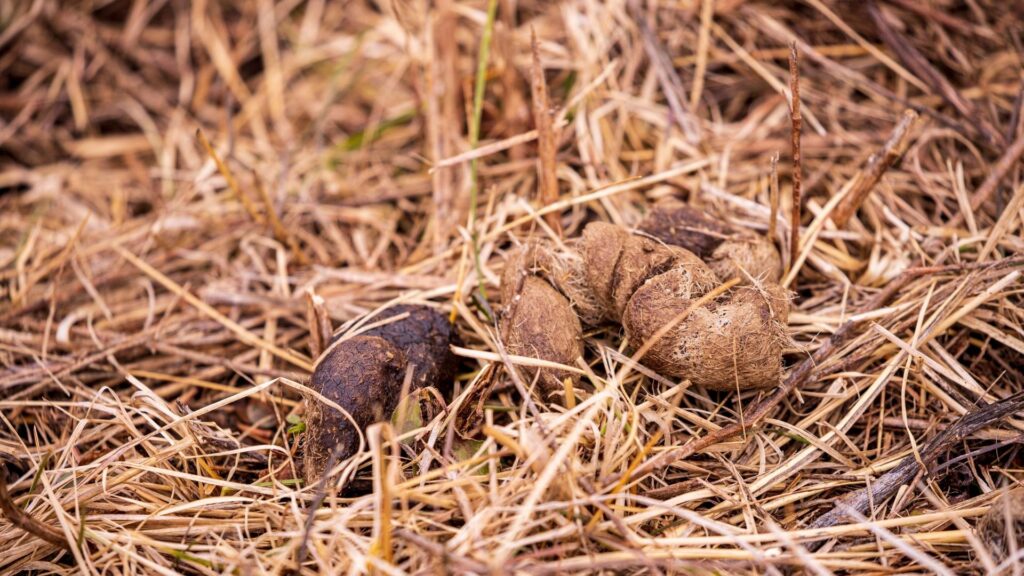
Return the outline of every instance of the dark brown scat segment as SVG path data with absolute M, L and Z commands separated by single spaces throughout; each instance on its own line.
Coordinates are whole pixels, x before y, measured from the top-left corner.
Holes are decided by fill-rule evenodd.
M 401 393 L 407 360 L 406 355 L 397 347 L 381 337 L 360 335 L 348 339 L 336 345 L 315 368 L 309 387 L 346 410 L 362 431 L 371 424 L 388 419 L 397 405 Z M 359 434 L 347 417 L 335 408 L 310 395 L 304 399 L 306 431 L 304 442 L 304 469 L 307 483 L 315 482 L 324 472 L 332 452 L 338 447 L 337 463 L 358 451 Z
M 671 200 L 655 205 L 639 225 L 638 229 L 666 243 L 687 249 L 703 259 L 709 257 L 731 232 L 729 228 L 702 211 L 675 200 Z
M 458 362 L 457 358 L 452 352 L 450 346 L 461 344 L 456 331 L 444 314 L 429 306 L 410 304 L 400 304 L 388 308 L 371 318 L 370 322 L 376 323 L 404 314 L 409 314 L 406 318 L 394 321 L 363 332 L 361 336 L 376 336 L 386 340 L 403 352 L 414 368 L 412 387 L 416 388 L 432 386 L 436 387 L 443 393 L 451 390 Z

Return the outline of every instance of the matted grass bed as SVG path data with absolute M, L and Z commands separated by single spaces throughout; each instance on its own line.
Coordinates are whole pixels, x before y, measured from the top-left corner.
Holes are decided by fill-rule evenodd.
M 798 2 L 529 0 L 420 1 L 10 0 L 0 4 L 0 471 L 0 573 L 124 574 L 547 573 L 1015 573 L 1024 568 L 1024 458 L 1024 318 L 1021 275 L 1024 264 L 1024 8 L 1014 0 L 803 0 Z M 735 258 L 713 262 L 692 309 L 748 289 L 762 319 L 676 367 L 670 352 L 629 341 L 660 330 L 661 294 L 639 312 L 628 307 L 665 267 L 575 251 L 587 224 L 608 223 L 651 259 L 662 253 L 641 221 L 671 200 L 701 210 L 721 236 L 774 245 L 780 278 L 770 289 Z M 310 375 L 334 334 L 393 363 L 383 374 L 396 409 L 359 435 L 353 451 L 323 458 L 323 477 L 304 466 L 305 446 L 328 418 L 311 411 Z M 426 305 L 453 322 L 456 336 L 430 350 L 456 357 L 456 377 L 438 376 L 426 388 L 384 340 L 347 340 L 394 305 Z M 556 271 L 601 272 L 617 282 L 640 280 L 590 307 L 581 283 Z M 549 268 L 533 262 L 515 286 L 511 262 L 531 246 L 558 255 Z M 369 354 L 337 365 L 351 386 L 363 386 Z M 756 348 L 741 345 L 757 325 L 774 327 Z M 669 337 L 699 338 L 716 330 L 668 329 Z M 528 291 L 537 307 L 509 307 Z M 664 305 L 676 317 L 694 313 L 688 306 Z

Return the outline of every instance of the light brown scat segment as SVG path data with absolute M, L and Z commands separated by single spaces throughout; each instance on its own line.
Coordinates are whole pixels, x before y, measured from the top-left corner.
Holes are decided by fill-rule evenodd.
M 737 276 L 746 285 L 750 280 L 778 282 L 782 271 L 781 258 L 773 243 L 767 238 L 741 230 L 734 230 L 700 210 L 691 207 L 676 200 L 669 200 L 655 206 L 641 222 L 638 229 L 668 244 L 682 247 L 694 253 L 707 262 L 722 283 Z
M 750 237 L 733 237 L 719 245 L 713 252 L 708 261 L 710 266 L 715 272 L 719 279 L 724 282 L 734 277 L 740 278 L 742 283 L 749 283 L 749 277 L 759 281 L 778 282 L 782 271 L 782 265 L 780 255 L 772 243 L 763 237 L 752 236 Z
M 510 302 L 516 290 L 521 290 L 522 279 L 529 275 L 535 275 L 547 281 L 566 298 L 583 323 L 594 326 L 604 320 L 604 308 L 591 290 L 586 277 L 585 262 L 580 253 L 572 247 L 566 246 L 558 248 L 546 243 L 538 242 L 524 245 L 509 252 L 507 256 L 501 278 L 500 293 L 502 303 Z
M 700 278 L 701 285 L 715 282 L 714 276 L 700 259 L 690 251 L 676 246 L 669 246 L 658 240 L 640 235 L 631 235 L 621 227 L 603 223 L 590 223 L 584 231 L 582 245 L 584 268 L 589 286 L 597 301 L 604 309 L 603 317 L 607 320 L 618 322 L 632 294 L 647 280 L 676 267 L 692 269 L 695 277 Z
M 732 290 L 712 305 L 694 308 L 680 324 L 651 346 L 641 362 L 665 374 L 690 380 L 695 384 L 718 390 L 762 388 L 777 385 L 782 373 L 782 351 L 786 340 L 784 325 L 788 317 L 788 302 L 782 289 L 773 288 L 763 291 L 750 287 L 741 287 Z M 674 279 L 657 277 L 648 282 L 635 293 L 627 308 L 624 319 L 624 326 L 634 348 L 640 347 L 667 323 L 690 307 L 691 301 L 675 295 Z
M 523 280 L 521 291 L 506 303 L 506 346 L 509 354 L 540 359 L 572 366 L 582 353 L 582 328 L 567 299 L 543 279 L 530 275 Z M 540 388 L 545 392 L 557 390 L 561 380 L 570 374 L 564 371 L 541 369 Z M 537 373 L 536 369 L 524 368 L 520 372 L 531 377 Z
M 588 285 L 597 300 L 605 310 L 607 320 L 614 318 L 613 290 L 615 274 L 626 243 L 630 237 L 629 232 L 621 227 L 601 222 L 595 222 L 587 225 L 582 234 L 581 250 L 585 264 L 584 268 Z
M 605 316 L 604 309 L 589 287 L 586 277 L 586 263 L 581 256 L 570 249 L 564 253 L 553 255 L 552 259 L 555 263 L 548 278 L 552 283 L 569 301 L 583 323 L 589 325 L 596 325 L 602 322 Z
M 640 236 L 629 236 L 624 244 L 618 264 L 613 274 L 611 290 L 611 318 L 617 321 L 621 320 L 622 313 L 633 293 L 647 280 L 672 268 L 680 256 L 676 256 L 680 250 L 671 248 L 655 240 Z
M 534 255 L 536 248 L 532 245 L 528 244 L 510 251 L 506 258 L 500 281 L 499 294 L 502 303 L 507 304 L 522 287 L 522 283 L 526 276 L 530 274 L 536 263 Z

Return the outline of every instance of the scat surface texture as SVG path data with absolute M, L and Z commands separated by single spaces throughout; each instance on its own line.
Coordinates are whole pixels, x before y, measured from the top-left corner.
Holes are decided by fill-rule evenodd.
M 739 230 L 734 230 L 703 212 L 688 206 L 676 200 L 668 200 L 654 206 L 639 225 L 638 229 L 666 243 L 689 250 L 707 262 L 720 281 L 724 282 L 736 276 L 746 285 L 752 278 L 757 281 L 777 282 L 781 274 L 781 259 L 778 252 L 770 241 L 762 236 Z
M 571 366 L 582 353 L 582 326 L 568 299 L 541 276 L 531 264 L 536 263 L 537 246 L 532 245 L 523 248 L 509 257 L 502 279 L 501 292 L 504 304 L 503 313 L 503 333 L 507 351 L 513 355 L 534 358 Z M 520 373 L 531 378 L 538 377 L 538 384 L 542 393 L 548 395 L 561 389 L 561 383 L 564 378 L 573 376 L 567 371 L 547 368 L 539 369 L 521 366 Z
M 638 226 L 639 230 L 657 238 L 666 243 L 687 249 L 702 259 L 707 259 L 720 244 L 732 234 L 730 229 L 700 210 L 691 207 L 677 200 L 672 199 L 660 203 L 654 206 Z
M 684 319 L 651 345 L 641 362 L 666 375 L 688 379 L 695 384 L 716 390 L 756 389 L 777 385 L 782 375 L 782 352 L 786 341 L 784 323 L 788 316 L 788 298 L 776 284 L 759 289 L 748 286 L 736 287 L 709 304 L 694 307 L 692 299 L 683 297 L 679 286 L 685 284 L 676 272 L 659 276 L 648 282 L 634 294 L 626 311 L 623 324 L 633 347 L 639 347 L 650 340 L 664 326 L 681 314 L 689 310 Z
M 547 281 L 568 299 L 570 306 L 584 324 L 593 325 L 600 323 L 604 317 L 604 308 L 590 288 L 586 278 L 584 258 L 576 248 L 578 243 L 570 241 L 565 247 L 559 248 L 543 242 L 535 242 L 511 251 L 507 257 L 501 281 L 501 298 L 503 303 L 509 303 L 523 278 L 527 275 L 534 275 Z
M 782 271 L 781 259 L 775 247 L 765 238 L 757 236 L 755 237 L 734 237 L 720 244 L 712 253 L 708 260 L 709 265 L 720 281 L 724 282 L 734 277 L 740 278 L 742 283 L 747 284 L 752 279 L 756 281 L 778 282 Z
M 403 351 L 414 370 L 412 384 L 413 388 L 436 386 L 443 393 L 450 391 L 457 366 L 457 359 L 451 352 L 450 346 L 459 344 L 460 340 L 452 325 L 444 314 L 426 305 L 400 304 L 385 309 L 368 321 L 374 324 L 400 315 L 407 314 L 405 318 L 373 328 L 362 333 L 365 336 L 377 336 L 385 339 Z
M 630 237 L 629 232 L 623 228 L 609 223 L 595 222 L 586 226 L 582 234 L 580 250 L 584 264 L 583 269 L 585 280 L 601 309 L 603 320 L 615 320 L 613 298 L 616 273 L 626 243 Z
M 324 472 L 332 451 L 338 450 L 337 463 L 358 451 L 359 433 L 372 424 L 389 419 L 400 399 L 407 370 L 412 369 L 411 390 L 432 386 L 443 392 L 450 391 L 457 366 L 457 360 L 449 346 L 459 343 L 458 336 L 444 314 L 430 307 L 422 305 L 397 305 L 384 310 L 369 320 L 374 323 L 405 314 L 402 318 L 343 339 L 335 338 L 335 344 L 316 366 L 310 382 L 310 387 L 349 412 L 358 428 L 335 408 L 310 395 L 304 398 L 306 431 L 304 438 L 304 474 L 308 483 L 316 482 Z
M 392 343 L 380 336 L 353 336 L 335 346 L 316 367 L 310 383 L 310 388 L 347 410 L 360 430 L 390 417 L 398 403 L 407 364 L 406 354 Z M 335 408 L 309 395 L 305 400 L 304 472 L 307 483 L 313 483 L 322 476 L 333 451 L 338 449 L 337 463 L 358 451 L 359 433 L 350 420 Z

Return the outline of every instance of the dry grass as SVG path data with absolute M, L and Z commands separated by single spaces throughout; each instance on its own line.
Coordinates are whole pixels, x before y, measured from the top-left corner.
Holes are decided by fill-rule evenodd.
M 16 505 L 59 536 L 53 544 L 0 519 L 0 571 L 120 573 L 561 572 L 781 572 L 794 565 L 813 572 L 987 571 L 998 567 L 971 529 L 1000 491 L 1024 480 L 1020 447 L 1024 415 L 1012 414 L 934 449 L 929 443 L 962 416 L 1024 388 L 1022 100 L 1022 12 L 998 0 L 752 2 L 697 0 L 677 3 L 501 0 L 494 23 L 476 148 L 471 146 L 472 100 L 488 2 L 158 1 L 0 2 L 0 361 L 0 450 Z M 655 199 L 674 195 L 706 207 L 735 224 L 772 233 L 788 255 L 791 212 L 803 213 L 786 284 L 796 292 L 787 363 L 800 381 L 770 406 L 771 392 L 708 393 L 633 364 L 618 328 L 591 329 L 571 409 L 531 397 L 496 337 L 497 283 L 506 250 L 532 236 L 574 237 L 588 220 L 634 225 Z M 321 346 L 324 310 L 336 327 L 395 300 L 424 301 L 452 311 L 466 345 L 455 398 L 422 397 L 421 421 L 375 428 L 326 492 L 298 484 L 294 467 L 301 390 Z M 788 62 L 791 40 L 800 52 L 802 205 L 793 210 Z M 912 476 L 832 525 L 815 524 L 844 496 L 870 488 L 890 470 L 909 468 Z M 196 135 L 200 128 L 226 168 L 220 171 Z M 873 297 L 898 277 L 902 288 L 884 303 Z M 779 191 L 771 194 L 772 157 L 777 154 Z M 532 106 L 531 90 L 549 99 L 549 110 Z M 910 465 L 927 445 L 926 473 Z M 477 185 L 477 214 L 469 218 L 470 190 Z M 997 568 L 1010 573 L 1023 565 L 1013 558 Z M 900 126 L 908 108 L 920 119 Z M 847 319 L 857 325 L 830 339 Z

